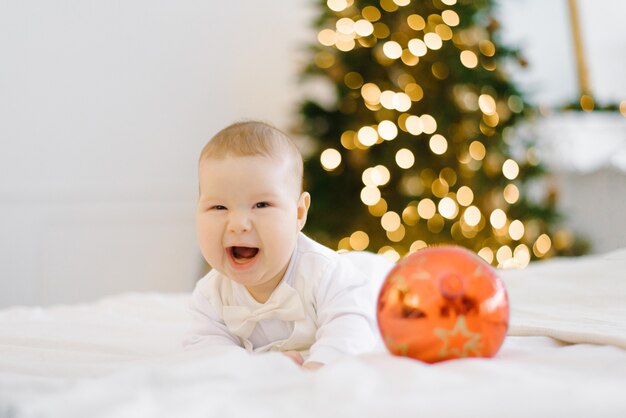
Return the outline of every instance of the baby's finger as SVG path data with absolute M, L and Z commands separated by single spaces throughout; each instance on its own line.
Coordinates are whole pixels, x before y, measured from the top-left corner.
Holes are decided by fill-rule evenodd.
M 287 356 L 293 360 L 296 364 L 301 365 L 303 364 L 304 360 L 302 356 L 299 352 L 295 351 L 287 351 L 282 353 Z

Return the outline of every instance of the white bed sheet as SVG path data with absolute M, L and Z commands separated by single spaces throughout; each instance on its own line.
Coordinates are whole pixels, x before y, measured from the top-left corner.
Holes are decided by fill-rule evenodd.
M 41 308 L 16 307 L 0 311 L 0 417 L 241 417 L 297 417 L 480 416 L 626 416 L 626 250 L 602 256 L 546 261 L 523 270 L 501 272 L 511 301 L 511 328 L 503 346 L 494 359 L 462 359 L 430 365 L 380 352 L 345 358 L 316 372 L 306 372 L 278 353 L 251 355 L 236 349 L 217 348 L 204 352 L 183 352 L 179 342 L 187 327 L 187 294 L 126 294 L 87 304 Z

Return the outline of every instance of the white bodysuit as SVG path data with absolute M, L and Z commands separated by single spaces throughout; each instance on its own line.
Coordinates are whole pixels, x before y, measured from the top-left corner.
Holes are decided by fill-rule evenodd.
M 183 343 L 185 347 L 200 347 L 208 345 L 237 345 L 254 352 L 295 350 L 302 352 L 306 360 L 328 363 L 343 355 L 371 351 L 381 343 L 375 318 L 377 289 L 382 279 L 375 283 L 347 256 L 338 254 L 300 233 L 295 250 L 283 279 L 267 301 L 263 304 L 255 301 L 244 286 L 230 280 L 214 269 L 198 282 L 192 295 L 191 310 L 194 318 L 193 328 Z

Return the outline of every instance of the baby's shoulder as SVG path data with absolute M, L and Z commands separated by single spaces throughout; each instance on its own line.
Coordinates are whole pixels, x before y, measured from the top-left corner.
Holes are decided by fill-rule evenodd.
M 213 269 L 197 282 L 194 292 L 197 296 L 200 296 L 209 301 L 213 305 L 221 305 L 230 298 L 232 297 L 232 283 L 224 275 Z
M 297 264 L 298 270 L 306 272 L 310 274 L 315 273 L 321 273 L 330 269 L 333 269 L 340 261 L 339 255 L 334 251 L 327 247 L 301 234 L 298 243 L 298 250 Z

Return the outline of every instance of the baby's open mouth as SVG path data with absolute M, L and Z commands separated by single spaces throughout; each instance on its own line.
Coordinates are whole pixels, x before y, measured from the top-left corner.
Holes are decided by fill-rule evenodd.
M 259 252 L 259 248 L 253 247 L 234 246 L 228 248 L 229 251 L 234 261 L 238 263 L 243 264 L 253 259 Z

